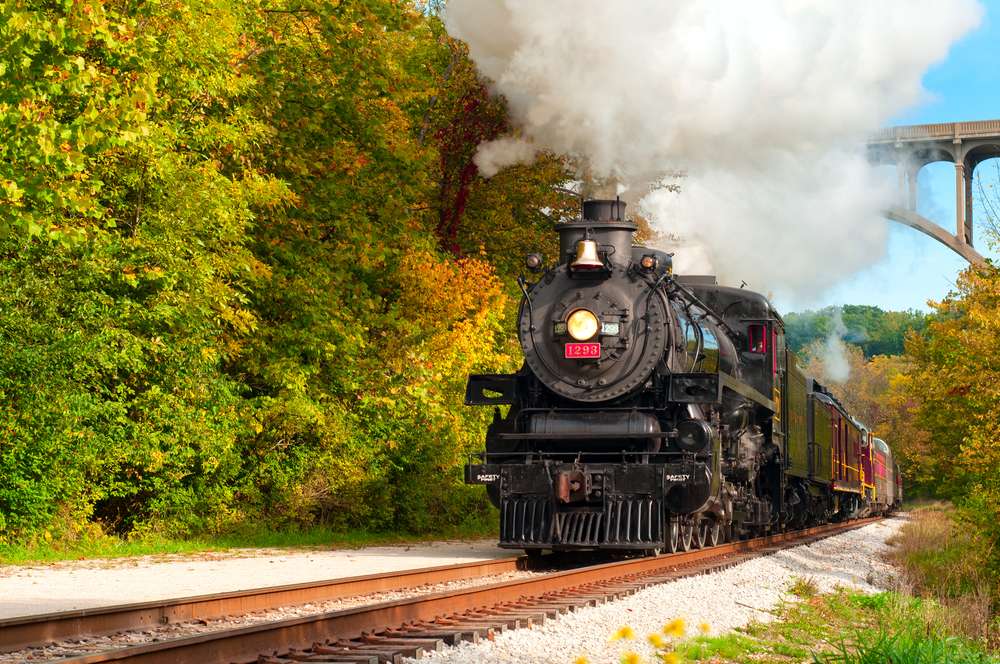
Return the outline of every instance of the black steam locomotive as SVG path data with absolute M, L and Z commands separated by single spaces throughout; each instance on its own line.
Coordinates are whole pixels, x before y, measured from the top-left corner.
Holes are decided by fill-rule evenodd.
M 557 224 L 561 255 L 547 268 L 540 254 L 529 254 L 525 262 L 538 281 L 518 280 L 524 294 L 516 324 L 526 363 L 514 375 L 470 375 L 465 404 L 496 406 L 487 434 L 485 451 L 471 456 L 465 482 L 485 485 L 490 499 L 500 509 L 500 546 L 536 554 L 545 549 L 620 549 L 652 553 L 671 552 L 894 509 L 901 501 L 899 474 L 888 447 L 848 413 L 822 385 L 802 373 L 784 342 L 784 322 L 767 299 L 758 293 L 717 285 L 715 278 L 674 276 L 670 254 L 631 244 L 636 225 L 624 219 L 624 203 L 608 200 L 584 201 L 582 220 Z M 510 405 L 504 418 L 499 406 Z

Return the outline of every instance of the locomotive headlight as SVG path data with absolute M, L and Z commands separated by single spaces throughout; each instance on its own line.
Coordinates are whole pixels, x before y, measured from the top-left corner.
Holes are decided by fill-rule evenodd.
M 567 320 L 567 325 L 569 333 L 573 338 L 579 341 L 584 341 L 593 337 L 597 332 L 599 327 L 597 317 L 590 311 L 583 309 L 579 309 L 570 314 Z
M 711 443 L 712 437 L 712 430 L 709 424 L 703 421 L 697 420 L 686 420 L 678 424 L 676 444 L 682 451 L 696 454 L 701 452 Z

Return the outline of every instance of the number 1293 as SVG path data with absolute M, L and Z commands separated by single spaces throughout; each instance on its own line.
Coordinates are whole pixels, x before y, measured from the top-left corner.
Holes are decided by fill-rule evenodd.
M 565 358 L 600 358 L 601 354 L 601 347 L 600 343 L 567 343 L 565 346 Z

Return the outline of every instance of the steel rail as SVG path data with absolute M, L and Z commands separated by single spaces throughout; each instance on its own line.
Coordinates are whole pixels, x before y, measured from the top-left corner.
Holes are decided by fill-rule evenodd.
M 866 525 L 878 519 L 870 518 L 846 524 L 828 525 L 681 553 L 609 563 L 531 578 L 428 595 L 161 642 L 61 660 L 67 664 L 221 664 L 256 661 L 273 653 L 303 650 L 330 640 L 361 640 L 368 644 L 378 634 L 438 637 L 445 632 L 479 641 L 479 633 L 493 635 L 493 629 L 485 626 L 479 617 L 464 628 L 459 614 L 477 611 L 476 616 L 510 607 L 515 615 L 529 613 L 531 606 L 547 606 L 545 596 L 567 595 L 567 589 L 583 587 L 583 597 L 592 598 L 601 593 L 600 584 L 616 581 L 631 592 L 650 585 L 641 581 L 643 575 L 656 575 L 656 582 L 727 567 L 749 557 L 771 553 L 782 548 L 820 539 Z M 353 659 L 347 654 L 326 655 L 326 661 L 373 661 L 375 656 L 365 650 L 357 650 Z M 376 654 L 379 662 L 399 661 L 399 653 L 388 657 L 384 649 Z M 424 624 L 423 631 L 404 632 L 394 630 L 417 623 Z M 711 559 L 721 559 L 718 563 L 696 565 Z M 506 624 L 506 619 L 500 614 L 495 622 Z M 457 616 L 451 620 L 441 621 L 441 616 Z M 615 597 L 622 591 L 610 591 Z
M 250 613 L 274 608 L 334 600 L 392 590 L 403 590 L 429 584 L 461 580 L 527 568 L 526 558 L 520 557 L 401 571 L 388 573 L 190 597 L 38 615 L 0 620 L 0 653 L 47 645 L 53 642 L 75 637 L 108 635 L 127 630 L 146 629 L 172 623 Z

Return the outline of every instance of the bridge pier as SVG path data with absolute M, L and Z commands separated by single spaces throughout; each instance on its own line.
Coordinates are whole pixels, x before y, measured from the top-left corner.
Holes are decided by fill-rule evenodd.
M 962 240 L 967 242 L 965 230 L 965 198 L 966 190 L 964 170 L 964 164 L 959 162 L 955 163 L 956 175 L 956 236 Z

